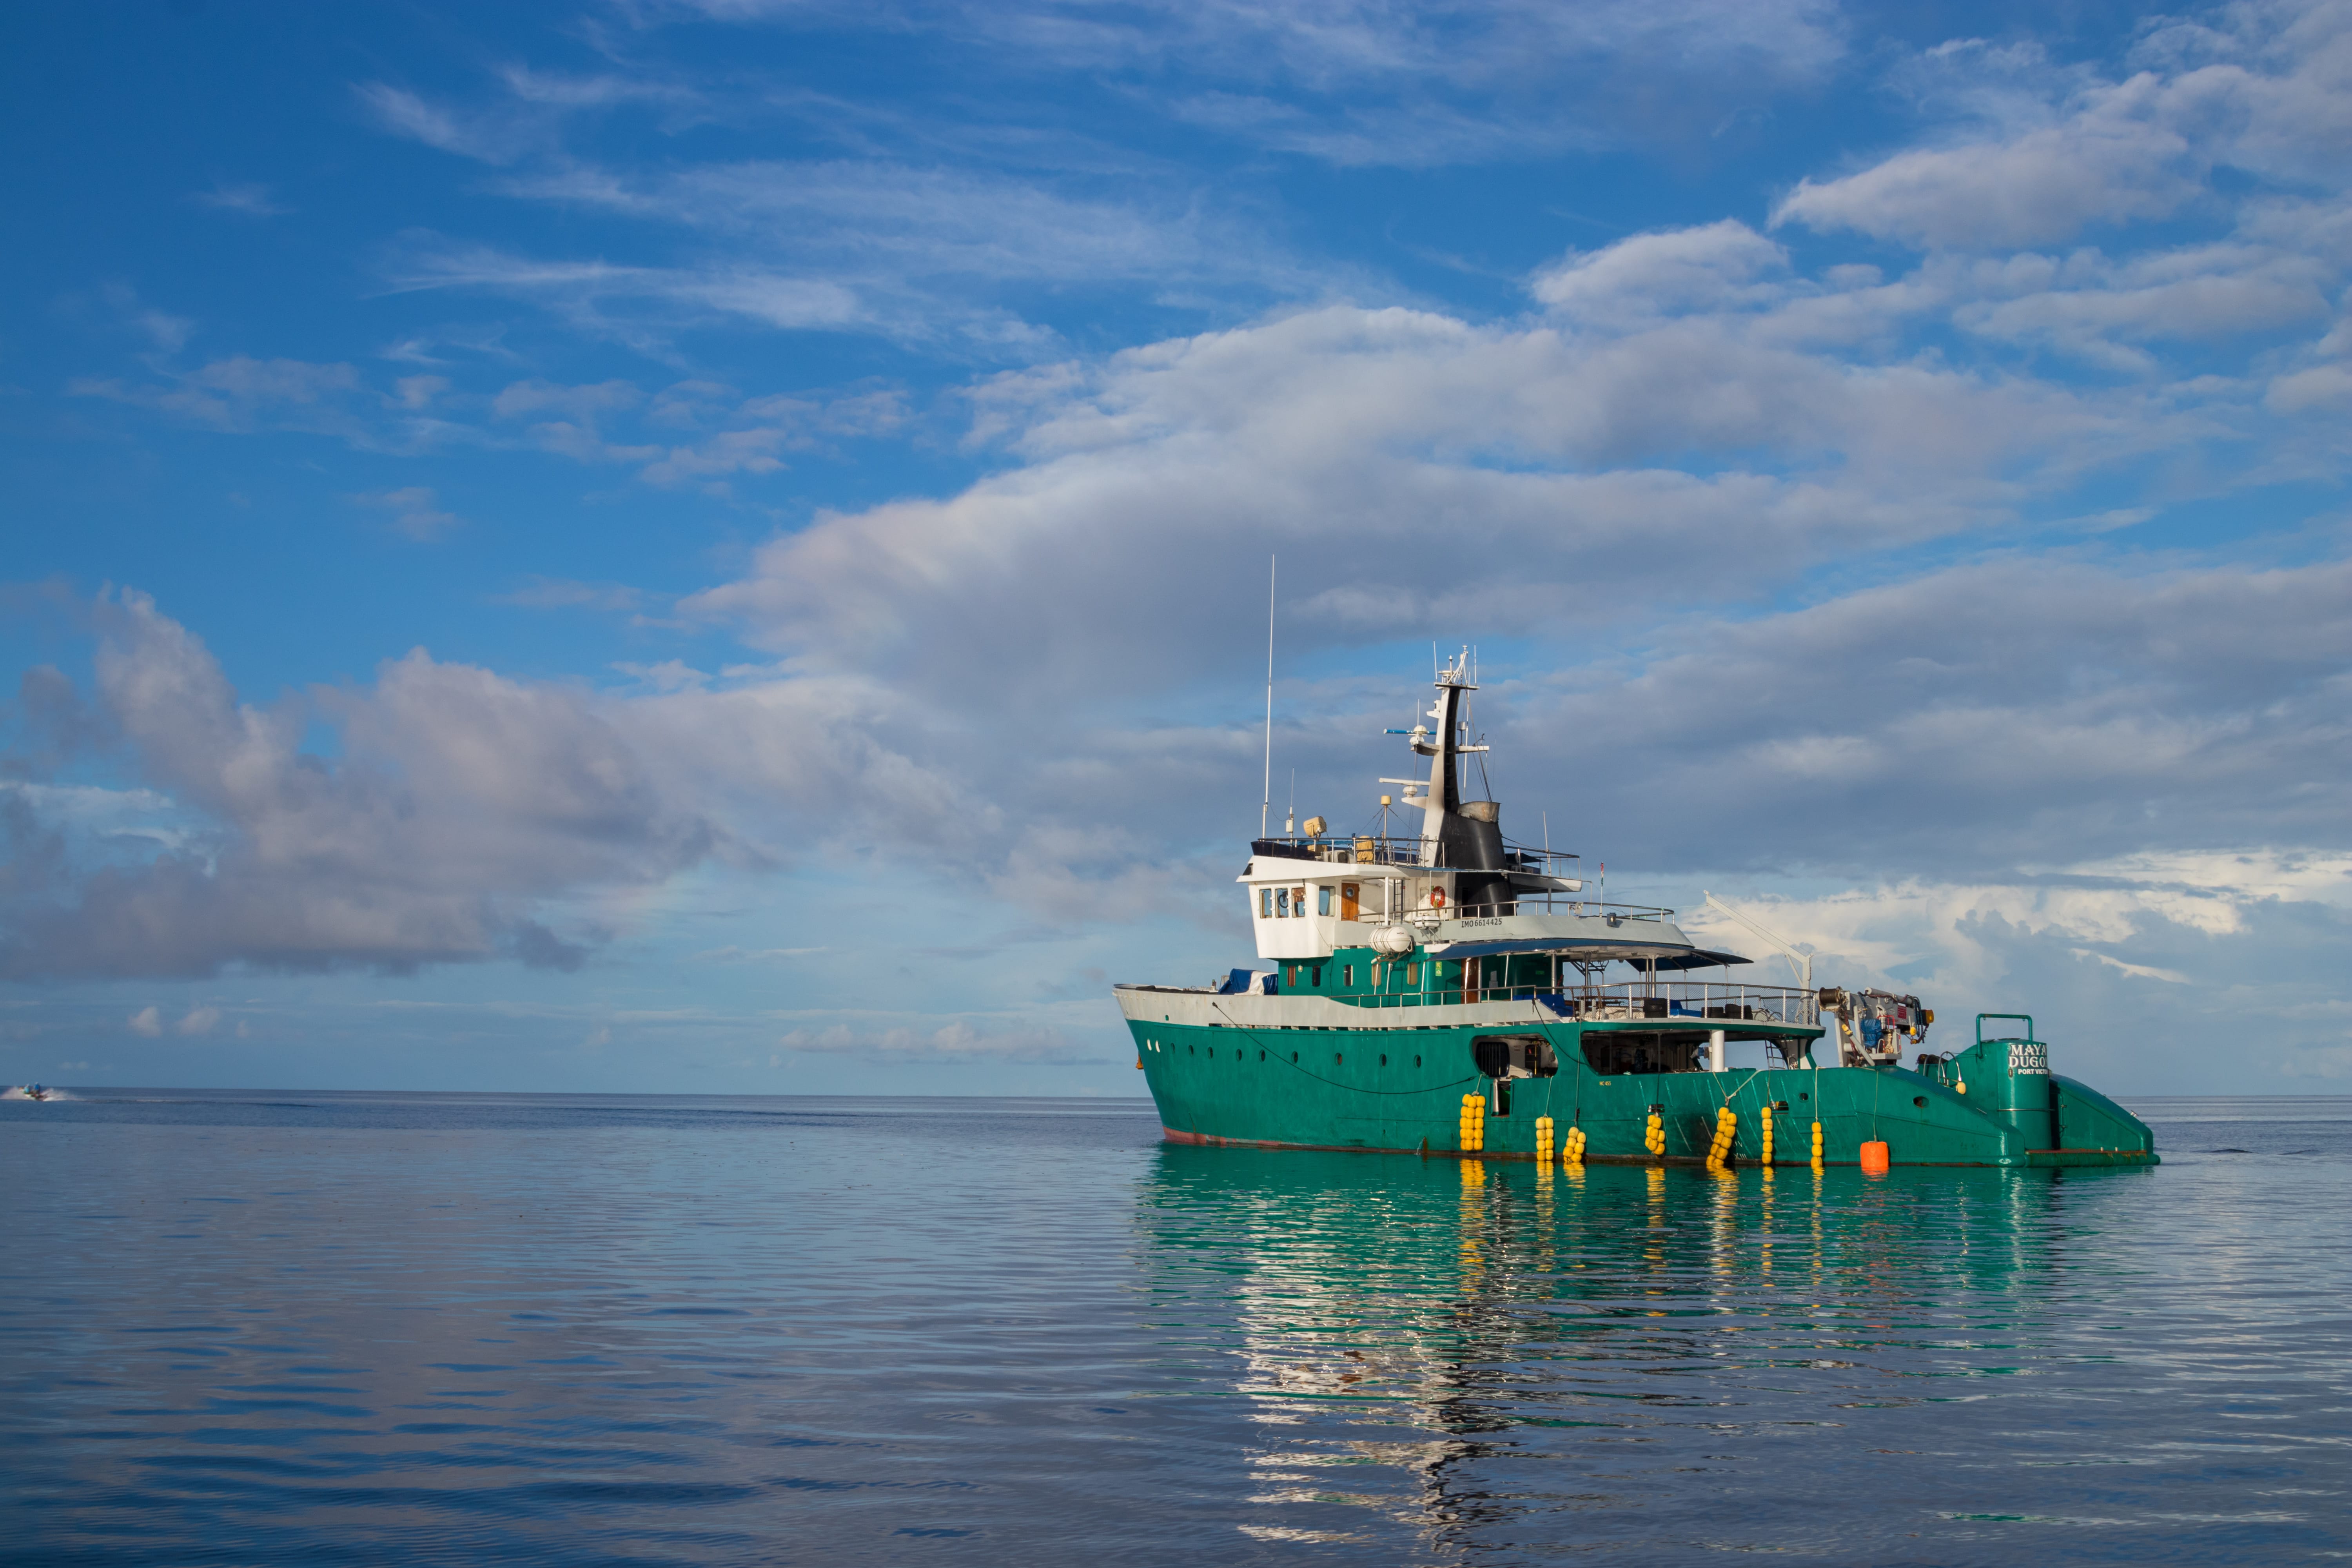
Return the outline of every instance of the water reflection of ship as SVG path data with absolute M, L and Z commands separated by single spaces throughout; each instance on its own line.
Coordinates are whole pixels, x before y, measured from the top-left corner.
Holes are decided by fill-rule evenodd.
M 1148 1289 L 1202 1348 L 1232 1358 L 1213 1378 L 1252 1400 L 1255 1426 L 1295 1437 L 1256 1457 L 1264 1503 L 1354 1502 L 1426 1535 L 1480 1531 L 1524 1510 L 1496 1491 L 1483 1462 L 1519 1451 L 1528 1427 L 1635 1426 L 1711 1399 L 1685 1379 L 1696 1369 L 1790 1367 L 1870 1384 L 1873 1400 L 1903 1402 L 1880 1385 L 1891 1359 L 1969 1354 L 1971 1321 L 1998 1322 L 2005 1357 L 2035 1334 L 2042 1305 L 2021 1283 L 2040 1275 L 2069 1199 L 2068 1173 L 1996 1180 L 1948 1176 L 1888 1184 L 1845 1172 L 1731 1172 L 1404 1161 L 1169 1147 L 1161 1151 L 1139 1210 Z M 1331 1485 L 1333 1465 L 1372 1465 L 1410 1478 L 1409 1487 L 1350 1491 Z M 1402 1420 L 1424 1436 L 1366 1436 L 1360 1426 Z

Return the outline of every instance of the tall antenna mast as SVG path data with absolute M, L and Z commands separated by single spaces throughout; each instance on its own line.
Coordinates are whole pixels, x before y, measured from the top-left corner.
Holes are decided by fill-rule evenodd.
M 1260 839 L 1265 838 L 1269 826 L 1271 791 L 1271 720 L 1273 705 L 1276 556 L 1269 555 L 1268 659 L 1265 695 L 1264 794 L 1262 806 Z

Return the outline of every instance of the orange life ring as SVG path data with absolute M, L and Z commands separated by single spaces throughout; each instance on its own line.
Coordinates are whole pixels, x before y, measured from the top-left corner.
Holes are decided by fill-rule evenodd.
M 1430 907 L 1436 909 L 1441 909 L 1444 907 L 1446 901 L 1445 895 L 1442 889 L 1433 889 L 1430 895 Z

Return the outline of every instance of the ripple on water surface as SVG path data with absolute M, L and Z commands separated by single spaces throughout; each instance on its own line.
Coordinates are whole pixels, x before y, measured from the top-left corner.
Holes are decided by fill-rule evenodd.
M 1801 1563 L 2323 1562 L 2349 1553 L 2352 1101 L 2146 1101 L 2168 1163 L 2155 1171 L 2034 1173 L 1589 1170 L 1160 1146 L 1148 1105 L 1076 1101 L 185 1094 L 87 1090 L 78 1101 L 0 1105 L 0 1158 L 14 1231 L 0 1314 L 0 1466 L 8 1477 L 0 1559 L 44 1563 L 1037 1561 L 1488 1563 L 1593 1553 L 1644 1564 L 1758 1550 Z

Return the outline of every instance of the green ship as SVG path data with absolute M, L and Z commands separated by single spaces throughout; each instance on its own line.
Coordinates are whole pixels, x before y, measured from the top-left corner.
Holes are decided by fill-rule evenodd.
M 1674 910 L 1589 899 L 1577 857 L 1506 842 L 1496 801 L 1463 799 L 1462 756 L 1486 749 L 1468 739 L 1469 661 L 1462 658 L 1440 671 L 1427 721 L 1402 733 L 1430 769 L 1384 802 L 1380 834 L 1334 837 L 1317 817 L 1297 834 L 1255 839 L 1241 877 L 1265 972 L 1238 968 L 1215 985 L 1115 985 L 1167 1138 L 1183 1143 L 1415 1152 L 1431 1156 L 1733 1165 L 2130 1166 L 2158 1163 L 2149 1127 L 2089 1086 L 2050 1071 L 2047 1047 L 2024 1016 L 1980 1015 L 1972 1045 L 1943 1055 L 1919 1049 L 1935 1017 L 1914 995 L 1810 984 L 1774 986 L 1724 978 L 1748 958 L 1697 946 L 1675 924 Z M 1390 805 L 1423 813 L 1418 836 L 1387 832 Z M 1730 1067 L 1729 1047 L 1760 1041 L 1762 1067 Z

